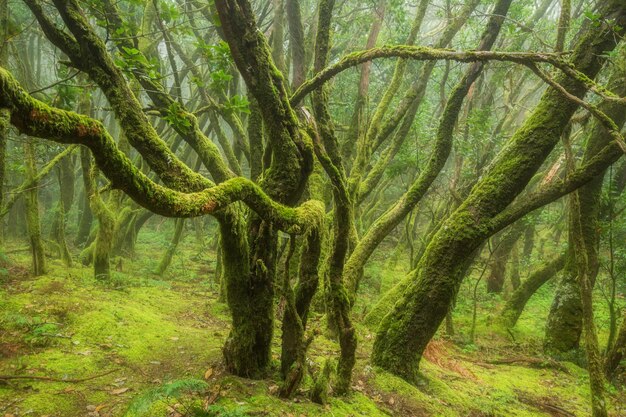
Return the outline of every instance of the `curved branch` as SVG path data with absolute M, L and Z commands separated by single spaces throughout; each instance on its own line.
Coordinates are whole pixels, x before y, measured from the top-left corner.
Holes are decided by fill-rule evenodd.
M 626 144 L 615 122 L 596 106 L 581 99 L 570 93 L 561 85 L 553 79 L 546 73 L 539 68 L 535 63 L 524 64 L 532 70 L 536 75 L 549 85 L 558 91 L 567 99 L 579 105 L 587 110 L 601 123 L 624 152 L 626 153 Z
M 188 191 L 200 191 L 211 185 L 205 177 L 193 171 L 175 155 L 158 135 L 144 113 L 141 105 L 126 81 L 121 71 L 115 64 L 104 43 L 94 32 L 77 2 L 73 0 L 56 1 L 55 6 L 73 37 L 66 33 L 68 39 L 73 40 L 71 53 L 66 52 L 67 44 L 54 29 L 54 25 L 49 21 L 40 6 L 38 0 L 26 0 L 25 2 L 39 22 L 49 40 L 69 56 L 73 66 L 86 73 L 100 88 L 107 99 L 130 144 L 139 152 L 150 167 L 164 183 L 173 188 Z
M 11 123 L 21 132 L 32 136 L 69 144 L 82 144 L 91 150 L 99 167 L 111 182 L 112 187 L 122 190 L 140 205 L 160 215 L 171 217 L 191 217 L 215 213 L 235 202 L 242 201 L 264 219 L 287 233 L 300 234 L 312 228 L 320 228 L 324 213 L 323 203 L 316 201 L 308 201 L 297 208 L 290 208 L 273 201 L 254 182 L 242 177 L 233 178 L 199 192 L 187 193 L 176 191 L 155 183 L 133 165 L 129 158 L 123 153 L 101 123 L 89 117 L 51 107 L 42 102 L 31 97 L 7 71 L 0 67 L 0 108 L 8 108 L 11 112 Z
M 320 71 L 312 78 L 303 83 L 290 98 L 291 105 L 295 106 L 307 95 L 340 73 L 348 69 L 374 59 L 395 57 L 421 61 L 440 60 L 448 60 L 464 62 L 506 61 L 521 64 L 531 62 L 540 63 L 538 62 L 549 63 L 558 68 L 569 68 L 572 73 L 570 66 L 561 58 L 563 54 L 526 52 L 476 51 L 457 51 L 446 49 L 432 48 L 420 46 L 394 45 L 355 52 L 347 55 L 338 62 Z
M 489 224 L 489 230 L 493 234 L 509 225 L 529 213 L 552 202 L 565 195 L 570 193 L 588 183 L 606 170 L 608 166 L 617 161 L 624 154 L 619 146 L 614 140 L 599 152 L 585 164 L 571 173 L 564 180 L 556 180 L 542 187 L 519 202 L 513 204 L 494 217 Z

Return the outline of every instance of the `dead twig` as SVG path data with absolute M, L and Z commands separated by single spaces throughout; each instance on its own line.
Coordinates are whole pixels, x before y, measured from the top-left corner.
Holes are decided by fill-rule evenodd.
M 569 370 L 565 366 L 558 362 L 551 359 L 540 358 L 536 358 L 523 356 L 518 357 L 497 359 L 487 361 L 488 364 L 499 365 L 515 364 L 518 363 L 525 364 L 531 367 L 540 368 L 549 368 L 556 369 L 560 371 L 565 373 L 569 373 Z
M 0 381 L 19 380 L 33 380 L 55 382 L 77 383 L 86 381 L 91 380 L 105 376 L 115 372 L 119 371 L 119 369 L 115 369 L 99 374 L 88 377 L 82 378 L 67 379 L 51 377 L 46 376 L 26 375 L 0 375 Z
M 522 392 L 518 392 L 517 396 L 520 402 L 530 405 L 546 412 L 555 417 L 575 417 L 575 415 L 567 410 L 550 402 L 552 400 L 549 398 L 534 398 L 529 396 Z

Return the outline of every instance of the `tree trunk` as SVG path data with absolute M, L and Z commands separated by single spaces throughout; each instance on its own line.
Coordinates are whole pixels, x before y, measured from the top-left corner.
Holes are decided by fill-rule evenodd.
M 260 246 L 248 247 L 248 237 L 253 235 L 252 231 L 248 235 L 232 233 L 232 227 L 238 227 L 230 222 L 220 221 L 222 251 L 222 262 L 227 301 L 232 315 L 232 329 L 223 349 L 226 365 L 229 370 L 237 375 L 255 378 L 261 377 L 266 371 L 271 359 L 270 353 L 273 330 L 273 263 L 267 262 L 268 257 L 271 261 L 275 246 L 270 243 L 274 233 L 269 225 L 257 219 L 255 222 L 257 242 Z M 243 222 L 243 219 L 236 219 L 234 215 L 232 220 Z M 258 262 L 245 261 L 247 260 L 258 260 Z
M 255 16 L 249 3 L 245 2 L 236 3 L 221 0 L 214 2 L 219 16 L 224 37 L 229 45 L 232 57 L 248 89 L 249 94 L 256 99 L 266 129 L 267 145 L 266 151 L 271 152 L 272 159 L 262 175 L 261 188 L 275 201 L 288 205 L 295 205 L 300 199 L 312 169 L 313 155 L 303 139 L 299 122 L 291 108 L 282 76 L 278 76 L 266 38 L 257 27 Z M 227 299 L 233 318 L 232 330 L 223 350 L 227 368 L 236 375 L 259 377 L 266 372 L 271 360 L 271 344 L 274 327 L 274 286 L 276 267 L 277 241 L 277 230 L 273 225 L 261 220 L 255 213 L 249 216 L 247 227 L 243 227 L 241 212 L 226 220 L 221 216 L 220 227 L 222 241 L 224 277 L 227 284 Z
M 296 361 L 299 353 L 302 349 L 304 341 L 302 332 L 301 337 L 296 337 L 299 332 L 297 321 L 301 322 L 302 331 L 306 330 L 306 326 L 308 319 L 308 313 L 312 299 L 317 290 L 319 281 L 317 259 L 319 259 L 321 248 L 321 240 L 316 234 L 307 237 L 307 244 L 303 247 L 298 272 L 299 279 L 294 292 L 295 311 L 297 314 L 297 318 L 292 309 L 286 308 L 285 310 L 282 329 L 283 333 L 281 359 L 281 372 L 285 375 Z
M 577 276 L 576 258 L 574 253 L 570 253 L 564 276 L 560 282 L 552 304 L 546 325 L 544 347 L 548 352 L 559 353 L 564 353 L 578 348 L 582 330 L 582 305 L 580 295 L 580 281 Z M 590 277 L 593 286 L 597 274 L 598 264 L 597 248 L 599 244 L 599 203 L 601 196 L 604 173 L 579 189 L 577 193 L 582 212 L 582 232 L 585 245 L 589 251 Z M 598 123 L 594 123 L 589 132 L 589 137 L 582 161 L 588 161 L 596 155 L 609 141 L 610 137 L 606 132 L 605 128 Z M 620 128 L 626 120 L 626 114 L 623 110 L 623 106 L 605 103 L 601 108 Z M 619 66 L 615 66 L 616 70 L 611 74 L 608 84 L 616 94 L 622 95 L 626 94 L 626 85 L 623 81 L 624 73 L 620 73 Z
M 614 376 L 619 366 L 621 361 L 626 355 L 626 308 L 623 308 L 622 321 L 618 335 L 614 343 L 610 348 L 605 361 L 605 375 L 610 379 Z
M 57 212 L 52 227 L 52 235 L 59 248 L 59 255 L 67 267 L 72 266 L 72 258 L 67 243 L 65 230 L 66 228 L 66 215 L 69 211 L 72 205 L 74 198 L 74 166 L 72 156 L 61 159 L 57 168 L 57 177 L 59 185 L 60 195 L 57 207 Z
M 85 160 L 90 160 L 91 156 L 86 148 L 81 148 L 81 164 L 83 171 L 82 173 L 87 179 L 85 192 L 89 195 L 90 207 L 98 222 L 98 227 L 92 255 L 92 259 L 94 268 L 94 276 L 97 280 L 106 281 L 110 280 L 111 276 L 110 271 L 110 253 L 112 248 L 115 231 L 115 220 L 113 214 L 107 205 L 102 199 L 99 193 L 97 181 L 98 170 L 92 162 Z M 91 167 L 90 171 L 84 170 Z
M 511 255 L 511 265 L 509 277 L 511 286 L 511 291 L 515 291 L 519 288 L 521 284 L 519 266 L 520 268 L 519 251 L 519 244 L 512 249 Z
M 504 325 L 509 328 L 514 327 L 517 321 L 521 315 L 527 302 L 541 286 L 549 280 L 564 267 L 566 256 L 563 254 L 545 264 L 531 273 L 527 279 L 513 292 L 504 307 L 501 314 L 501 319 Z
M 80 213 L 79 224 L 77 234 L 75 240 L 75 244 L 80 247 L 84 247 L 88 240 L 91 231 L 91 227 L 93 222 L 93 215 L 89 206 L 89 197 L 86 192 L 83 192 L 80 203 Z
M 4 198 L 4 186 L 6 171 L 6 156 L 8 135 L 8 131 L 10 120 L 10 115 L 8 109 L 0 109 L 0 208 L 3 208 Z M 8 27 L 9 19 L 8 0 L 0 0 L 0 67 L 8 67 Z M 0 241 L 2 240 L 4 231 L 3 220 L 0 219 Z
M 592 417 L 607 417 L 604 371 L 594 319 L 593 302 L 593 284 L 598 273 L 597 247 L 589 247 L 588 243 L 599 240 L 599 229 L 595 228 L 588 229 L 589 225 L 595 225 L 597 221 L 597 211 L 599 200 L 585 201 L 585 209 L 579 195 L 580 190 L 570 194 L 570 220 L 569 224 L 570 242 L 574 244 L 574 254 L 576 265 L 577 278 L 579 282 L 582 318 L 582 323 L 591 395 Z M 593 235 L 586 235 L 589 231 Z
M 504 287 L 507 263 L 510 255 L 516 243 L 523 233 L 524 227 L 523 222 L 517 222 L 509 230 L 504 232 L 504 234 L 500 239 L 496 248 L 493 254 L 490 266 L 490 271 L 487 280 L 487 291 L 490 293 L 501 293 Z
M 510 204 L 523 190 L 556 144 L 578 106 L 570 101 L 565 101 L 560 91 L 550 88 L 545 93 L 534 111 L 508 142 L 459 208 L 449 217 L 433 239 L 426 251 L 404 294 L 381 324 L 374 345 L 372 359 L 375 364 L 410 381 L 416 381 L 419 364 L 423 351 L 444 318 L 463 278 L 461 267 L 479 246 L 496 231 L 490 228 L 490 221 Z M 581 39 L 570 59 L 577 69 L 594 79 L 604 62 L 600 55 L 615 47 L 614 33 L 600 27 L 590 29 Z M 605 16 L 616 17 L 621 27 L 626 21 L 626 6 L 620 1 L 615 0 L 602 12 Z M 557 81 L 569 91 L 579 97 L 587 90 L 584 85 L 565 76 L 558 76 Z
M 177 247 L 180 241 L 183 234 L 185 219 L 176 219 L 175 223 L 175 227 L 174 234 L 171 241 L 166 250 L 158 266 L 156 273 L 161 276 L 165 273 L 171 262 Z
M 566 263 L 563 275 L 559 283 L 546 323 L 544 342 L 544 350 L 549 353 L 565 353 L 578 349 L 582 330 L 582 309 L 580 295 L 580 289 L 576 269 L 574 256 L 571 252 L 574 250 L 570 247 L 568 251 Z
M 27 225 L 32 257 L 32 271 L 35 276 L 43 275 L 47 272 L 45 255 L 45 251 L 41 235 L 40 214 L 39 216 L 38 182 L 35 182 L 32 186 L 26 193 L 25 200 Z M 27 179 L 32 180 L 37 174 L 36 169 L 34 142 L 28 137 L 24 143 L 25 162 Z

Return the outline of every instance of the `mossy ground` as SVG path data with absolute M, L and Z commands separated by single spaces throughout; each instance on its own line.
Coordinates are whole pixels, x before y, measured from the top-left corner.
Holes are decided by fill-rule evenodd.
M 589 415 L 589 397 L 587 375 L 581 367 L 565 362 L 560 366 L 523 363 L 491 364 L 497 358 L 540 357 L 541 335 L 552 291 L 547 288 L 533 298 L 515 330 L 515 340 L 492 329 L 491 320 L 501 302 L 498 298 L 481 299 L 475 343 L 466 342 L 472 312 L 470 306 L 460 303 L 454 316 L 458 334 L 453 341 L 440 338 L 430 344 L 422 364 L 423 382 L 417 387 L 369 366 L 368 358 L 374 333 L 358 324 L 360 346 L 352 393 L 348 398 L 332 398 L 328 405 L 320 406 L 307 400 L 310 376 L 294 400 L 287 401 L 277 398 L 277 376 L 256 382 L 226 375 L 221 365 L 221 347 L 228 333 L 228 312 L 226 306 L 218 301 L 218 293 L 213 281 L 214 253 L 197 245 L 190 233 L 181 243 L 170 268 L 163 278 L 153 274 L 167 241 L 155 221 L 150 230 L 141 234 L 134 260 L 124 260 L 114 275 L 114 282 L 106 284 L 94 280 L 92 270 L 79 265 L 72 268 L 63 267 L 60 261 L 50 260 L 50 273 L 35 279 L 28 274 L 28 252 L 14 251 L 23 247 L 23 243 L 9 242 L 5 247 L 12 265 L 0 286 L 0 375 L 34 375 L 66 379 L 91 377 L 110 371 L 115 372 L 83 382 L 63 382 L 22 380 L 0 385 L 0 415 L 29 416 L 184 416 L 194 405 L 202 409 L 211 403 L 213 415 L 324 416 L 495 416 Z M 405 272 L 403 267 L 379 256 L 367 269 L 361 301 L 355 311 L 357 319 L 365 314 L 368 305 Z M 153 401 L 142 414 L 126 413 L 130 404 L 168 381 L 206 380 L 207 386 L 187 396 Z M 337 344 L 322 335 L 311 346 L 310 357 L 314 370 L 328 357 L 336 357 Z M 613 390 L 611 401 L 614 415 L 626 415 L 624 391 Z M 316 313 L 310 323 L 323 329 L 324 318 Z M 278 362 L 279 342 L 276 338 L 273 358 Z

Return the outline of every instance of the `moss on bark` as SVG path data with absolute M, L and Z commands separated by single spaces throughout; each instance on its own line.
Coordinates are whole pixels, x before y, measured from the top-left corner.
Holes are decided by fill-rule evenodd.
M 45 250 L 41 234 L 41 228 L 39 210 L 38 183 L 35 179 L 37 175 L 37 170 L 35 156 L 35 148 L 32 139 L 28 138 L 24 143 L 24 148 L 26 172 L 27 179 L 32 182 L 32 186 L 26 193 L 25 199 L 27 228 L 30 244 L 32 259 L 32 269 L 33 275 L 37 276 L 45 274 L 47 270 L 45 254 Z

